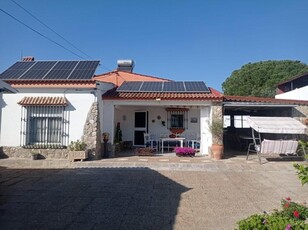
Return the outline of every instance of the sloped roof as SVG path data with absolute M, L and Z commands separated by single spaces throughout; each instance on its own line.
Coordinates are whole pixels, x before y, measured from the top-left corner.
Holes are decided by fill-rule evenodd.
M 39 106 L 63 106 L 67 105 L 67 99 L 64 97 L 43 97 L 39 96 L 41 97 L 25 97 L 20 101 L 17 103 L 24 106 L 34 106 L 32 105 Z
M 302 74 L 295 76 L 292 78 L 281 82 L 276 85 L 279 86 L 280 86 L 295 80 L 301 78 L 306 78 L 304 77 L 308 78 L 308 73 L 303 73 L 305 74 Z
M 81 60 L 83 61 L 19 61 L 14 64 L 6 70 L 0 74 L 0 79 L 5 80 L 67 80 L 90 80 L 94 75 L 96 69 L 99 64 L 99 61 L 87 61 Z
M 102 97 L 103 100 L 171 100 L 192 101 L 221 101 L 223 100 L 223 96 L 217 91 L 210 88 L 210 93 L 201 92 L 195 93 L 190 93 L 168 92 L 119 92 L 115 90 L 118 88 L 113 88 L 105 93 Z
M 123 82 L 128 81 L 160 81 L 158 82 L 165 81 L 170 81 L 170 80 L 147 75 L 140 74 L 123 71 L 116 70 L 104 74 L 98 75 L 97 75 L 92 79 L 94 80 L 104 82 L 112 83 L 118 86 L 122 85 Z
M 308 105 L 308 101 L 300 100 L 279 99 L 271 98 L 258 97 L 244 96 L 224 96 L 224 101 L 227 102 L 241 102 L 252 103 L 256 103 L 263 104 L 261 103 L 270 104 L 278 104 L 285 105 L 283 104 L 296 105 Z
M 17 90 L 13 88 L 10 84 L 8 84 L 5 82 L 1 80 L 0 81 L 0 92 L 13 93 L 17 93 Z
M 17 80 L 6 80 L 12 87 L 19 88 L 96 88 L 96 82 L 93 80 L 72 80 L 68 81 L 64 80 Z

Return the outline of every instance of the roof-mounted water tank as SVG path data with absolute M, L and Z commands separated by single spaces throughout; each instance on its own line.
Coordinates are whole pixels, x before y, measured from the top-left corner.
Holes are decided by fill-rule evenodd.
M 132 60 L 118 60 L 117 63 L 117 70 L 121 71 L 132 72 L 134 67 L 134 61 Z

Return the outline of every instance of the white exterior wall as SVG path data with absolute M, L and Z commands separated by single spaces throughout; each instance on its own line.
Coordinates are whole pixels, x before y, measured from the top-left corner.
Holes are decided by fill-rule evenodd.
M 200 115 L 201 125 L 200 123 L 201 129 L 201 140 L 200 153 L 203 155 L 208 155 L 209 153 L 209 149 L 211 145 L 212 141 L 212 135 L 209 130 L 210 115 L 211 107 L 202 107 L 200 111 Z
M 283 99 L 304 100 L 308 100 L 308 86 L 305 86 L 285 93 L 279 94 L 274 97 L 277 99 Z
M 1 133 L 0 146 L 20 146 L 20 139 L 21 117 L 21 106 L 17 104 L 23 97 L 40 96 L 57 96 L 66 97 L 69 103 L 68 108 L 66 108 L 70 111 L 69 119 L 69 141 L 73 141 L 81 138 L 83 134 L 83 130 L 87 115 L 92 104 L 97 99 L 93 90 L 55 89 L 46 89 L 42 90 L 34 89 L 18 89 L 19 93 L 15 94 L 3 94 L 3 100 L 0 102 L 2 110 L 1 123 Z

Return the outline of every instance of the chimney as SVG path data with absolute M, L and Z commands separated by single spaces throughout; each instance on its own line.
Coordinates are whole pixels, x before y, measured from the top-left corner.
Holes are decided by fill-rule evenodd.
M 121 71 L 132 72 L 134 67 L 134 61 L 132 60 L 118 60 L 117 63 L 117 70 Z
M 26 57 L 23 57 L 22 60 L 24 62 L 29 62 L 34 61 L 34 57 L 30 56 Z

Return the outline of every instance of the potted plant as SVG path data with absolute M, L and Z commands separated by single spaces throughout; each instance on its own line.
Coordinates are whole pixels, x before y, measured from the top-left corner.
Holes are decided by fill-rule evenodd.
M 223 157 L 223 149 L 224 151 L 223 142 L 223 123 L 222 119 L 214 118 L 213 117 L 211 124 L 209 125 L 210 131 L 212 135 L 212 145 L 211 149 L 212 153 L 212 158 L 216 160 L 222 159 Z
M 76 159 L 80 159 L 82 161 L 88 158 L 88 152 L 86 150 L 86 144 L 82 141 L 79 140 L 75 141 L 71 141 L 71 142 L 68 147 L 69 151 L 69 159 L 70 161 L 74 161 Z

